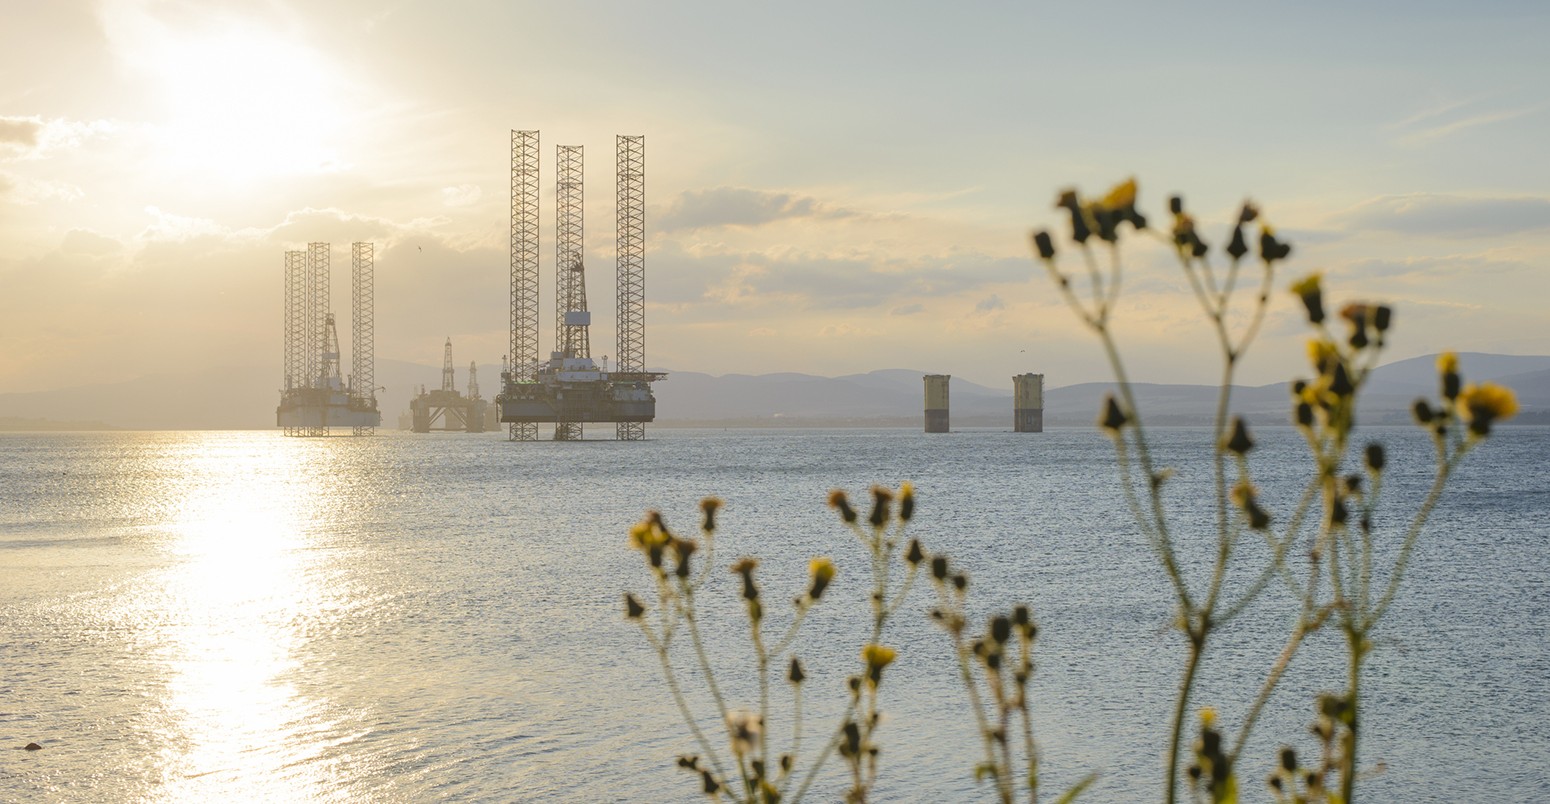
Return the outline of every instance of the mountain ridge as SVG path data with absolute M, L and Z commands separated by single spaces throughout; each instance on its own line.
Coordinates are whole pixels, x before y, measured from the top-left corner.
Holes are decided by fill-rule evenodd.
M 659 426 L 917 426 L 921 421 L 924 372 L 907 369 L 882 369 L 830 378 L 791 372 L 714 375 L 690 371 L 669 371 L 668 379 L 656 385 Z M 279 390 L 268 369 L 225 366 L 177 375 L 150 375 L 127 381 L 37 392 L 0 393 L 0 420 L 26 421 L 25 429 L 89 429 L 93 427 L 133 430 L 272 428 Z M 1367 424 L 1408 422 L 1410 404 L 1418 395 L 1436 395 L 1435 355 L 1396 361 L 1376 368 L 1365 389 L 1360 415 Z M 1469 381 L 1494 381 L 1515 389 L 1528 421 L 1550 412 L 1550 357 L 1461 353 L 1459 357 Z M 1139 409 L 1146 420 L 1160 425 L 1208 423 L 1206 411 L 1214 410 L 1217 388 L 1206 385 L 1133 383 Z M 953 378 L 949 389 L 952 424 L 962 427 L 1011 427 L 1011 391 Z M 378 361 L 376 375 L 384 428 L 393 428 L 417 386 L 441 387 L 441 368 L 383 358 Z M 1046 387 L 1045 421 L 1048 426 L 1091 424 L 1104 394 L 1114 389 L 1111 381 Z M 1279 383 L 1234 388 L 1232 409 L 1259 424 L 1281 424 L 1288 418 L 1288 385 Z M 499 366 L 480 365 L 482 397 L 492 400 L 499 388 Z M 467 392 L 466 367 L 454 377 L 459 392 Z

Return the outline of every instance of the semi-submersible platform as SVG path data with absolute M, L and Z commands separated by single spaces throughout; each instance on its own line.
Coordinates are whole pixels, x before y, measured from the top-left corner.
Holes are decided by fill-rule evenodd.
M 511 339 L 497 402 L 501 422 L 508 424 L 510 441 L 538 441 L 538 424 L 554 423 L 554 440 L 581 440 L 585 422 L 614 423 L 617 440 L 644 440 L 646 423 L 654 420 L 656 403 L 650 384 L 667 375 L 645 369 L 644 279 L 645 215 L 644 174 L 644 137 L 621 135 L 616 138 L 617 262 L 616 354 L 614 371 L 592 359 L 589 336 L 591 314 L 587 306 L 584 261 L 583 147 L 557 146 L 555 347 L 544 361 L 539 357 L 539 131 L 511 131 Z

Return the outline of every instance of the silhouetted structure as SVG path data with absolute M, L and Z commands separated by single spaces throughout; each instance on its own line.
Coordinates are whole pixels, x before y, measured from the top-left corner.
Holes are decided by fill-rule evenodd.
M 618 136 L 618 305 L 619 369 L 613 372 L 599 367 L 590 355 L 590 312 L 587 306 L 584 261 L 583 146 L 558 146 L 556 241 L 556 344 L 547 362 L 537 361 L 537 131 L 512 131 L 512 136 L 511 353 L 502 376 L 502 393 L 497 397 L 501 421 L 511 425 L 511 440 L 535 440 L 537 423 L 555 423 L 554 440 L 581 440 L 584 422 L 614 422 L 618 440 L 644 439 L 644 424 L 655 419 L 655 399 L 649 384 L 666 375 L 644 369 L 644 137 Z
M 471 363 L 467 397 L 459 394 L 455 387 L 455 371 L 453 365 L 451 341 L 449 337 L 445 343 L 442 385 L 440 389 L 428 391 L 422 386 L 419 393 L 411 402 L 411 428 L 414 432 L 457 431 L 476 433 L 485 431 L 487 402 L 479 398 L 475 363 Z
M 347 379 L 340 374 L 340 352 L 334 316 L 330 309 L 330 243 L 312 242 L 305 251 L 286 251 L 284 265 L 284 385 L 276 412 L 277 424 L 287 436 L 327 436 L 332 427 L 351 427 L 354 434 L 361 435 L 380 425 L 373 381 L 373 287 L 374 251 L 372 243 L 354 243 L 352 253 L 353 374 Z
M 1040 433 L 1043 429 L 1043 384 L 1044 378 L 1042 374 L 1025 373 L 1013 376 L 1014 394 L 1014 432 Z
M 924 375 L 924 432 L 929 433 L 949 433 L 949 389 L 950 375 L 933 375 Z

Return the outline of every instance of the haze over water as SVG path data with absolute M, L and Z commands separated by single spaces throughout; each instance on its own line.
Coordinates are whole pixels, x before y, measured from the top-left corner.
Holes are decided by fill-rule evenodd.
M 694 750 L 643 637 L 623 619 L 621 592 L 650 589 L 640 557 L 626 548 L 626 529 L 652 506 L 675 528 L 692 532 L 701 496 L 726 498 L 717 563 L 758 554 L 773 623 L 782 621 L 814 555 L 831 555 L 840 569 L 831 594 L 811 615 L 796 649 L 808 668 L 806 760 L 841 703 L 842 680 L 856 666 L 866 583 L 863 552 L 822 503 L 827 490 L 914 481 L 920 501 L 913 533 L 970 572 L 972 601 L 981 611 L 1027 601 L 1042 626 L 1033 695 L 1048 791 L 1099 770 L 1090 801 L 1153 800 L 1173 687 L 1185 653 L 1168 624 L 1171 596 L 1118 498 L 1110 443 L 1086 428 L 1025 435 L 986 431 L 930 436 L 911 431 L 655 431 L 649 442 L 505 443 L 497 434 L 290 439 L 268 432 L 0 434 L 0 800 L 53 801 L 539 801 L 697 801 L 697 783 L 673 759 Z M 1364 766 L 1382 760 L 1387 770 L 1364 783 L 1368 801 L 1536 801 L 1550 798 L 1550 563 L 1549 428 L 1503 428 L 1464 465 L 1427 530 L 1364 677 Z M 880 801 L 986 800 L 971 778 L 978 747 L 945 639 L 923 615 L 933 599 L 923 583 L 883 640 L 901 651 L 884 684 Z M 1286 592 L 1274 589 L 1226 632 L 1197 696 L 1234 724 L 1283 639 Z M 1306 648 L 1255 734 L 1240 775 L 1252 801 L 1277 747 L 1288 739 L 1308 751 L 1313 694 L 1344 683 L 1333 633 Z M 717 571 L 703 603 L 729 697 L 755 701 L 733 575 Z M 1411 509 L 1430 472 L 1427 442 L 1409 427 L 1369 431 L 1390 445 L 1390 514 Z M 1283 508 L 1298 488 L 1296 433 L 1265 428 L 1253 458 L 1266 503 Z M 1209 486 L 1203 429 L 1158 430 L 1168 462 L 1182 470 L 1168 496 L 1187 505 Z M 813 800 L 832 800 L 844 782 L 830 777 Z M 770 730 L 781 741 L 790 727 L 777 715 Z

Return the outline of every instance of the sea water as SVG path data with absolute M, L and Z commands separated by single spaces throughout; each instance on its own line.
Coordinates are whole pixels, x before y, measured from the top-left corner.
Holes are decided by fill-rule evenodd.
M 715 571 L 700 598 L 707 649 L 730 708 L 757 709 L 757 689 L 733 559 L 756 555 L 771 630 L 787 622 L 813 556 L 832 556 L 840 572 L 794 644 L 805 666 L 803 766 L 833 732 L 864 637 L 868 566 L 862 547 L 823 503 L 831 488 L 847 488 L 864 512 L 870 484 L 915 483 L 919 505 L 909 533 L 968 573 L 975 629 L 987 613 L 1026 602 L 1041 626 L 1030 698 L 1046 797 L 1096 771 L 1087 801 L 1157 800 L 1173 694 L 1186 657 L 1168 583 L 1118 492 L 1112 443 L 1086 428 L 1023 434 L 986 430 L 937 435 L 901 430 L 652 430 L 646 442 L 510 443 L 497 434 L 406 434 L 295 440 L 270 432 L 0 434 L 0 801 L 699 801 L 698 780 L 674 761 L 697 750 L 644 635 L 622 615 L 625 590 L 654 603 L 651 579 L 626 534 L 647 509 L 660 509 L 671 528 L 694 534 L 701 497 L 723 497 Z M 1550 798 L 1550 428 L 1502 428 L 1461 467 L 1419 541 L 1393 611 L 1379 626 L 1363 680 L 1362 798 L 1371 801 L 1542 801 Z M 994 795 L 972 777 L 982 753 L 947 638 L 927 617 L 935 595 L 927 582 L 916 585 L 882 638 L 900 653 L 882 682 L 878 801 L 983 801 Z M 1293 744 L 1311 758 L 1315 695 L 1345 687 L 1339 631 L 1327 628 L 1303 647 L 1254 732 L 1238 772 L 1248 800 L 1258 800 L 1280 745 Z M 1229 728 L 1238 722 L 1284 642 L 1294 597 L 1275 582 L 1211 646 L 1192 705 L 1214 705 Z M 1159 459 L 1177 471 L 1165 487 L 1186 576 L 1203 589 L 1214 550 L 1208 430 L 1154 430 Z M 1364 431 L 1389 445 L 1377 566 L 1391 566 L 1405 523 L 1431 481 L 1430 441 L 1412 427 Z M 1292 428 L 1262 428 L 1252 464 L 1266 507 L 1284 513 L 1307 480 L 1300 437 Z M 720 731 L 681 637 L 670 658 L 706 734 Z M 768 736 L 774 753 L 791 748 L 790 690 L 777 670 Z M 1265 547 L 1246 538 L 1228 585 L 1242 590 L 1264 564 Z M 847 782 L 836 759 L 816 781 L 810 800 L 838 801 Z

